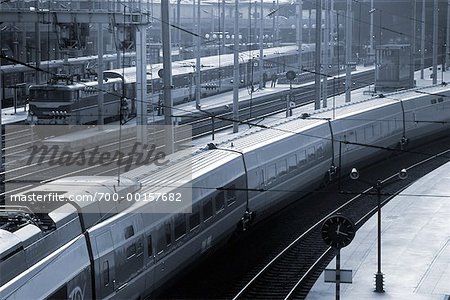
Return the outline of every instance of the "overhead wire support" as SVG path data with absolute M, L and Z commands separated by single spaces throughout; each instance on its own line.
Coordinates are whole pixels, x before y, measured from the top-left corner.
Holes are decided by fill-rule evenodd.
M 234 33 L 234 66 L 233 73 L 234 77 L 233 82 L 233 120 L 239 120 L 239 89 L 240 83 L 239 76 L 240 78 L 239 69 L 239 0 L 235 0 Z M 238 123 L 234 121 L 233 126 L 233 133 L 238 133 Z
M 347 0 L 346 19 L 346 31 L 345 35 L 346 41 L 346 74 L 345 87 L 346 91 L 345 96 L 345 102 L 351 102 L 351 94 L 352 78 L 351 74 L 352 46 L 352 0 Z
M 161 1 L 161 25 L 162 37 L 163 59 L 163 85 L 164 107 L 164 123 L 166 126 L 165 135 L 166 155 L 174 152 L 173 146 L 172 111 L 173 104 L 172 93 L 172 78 L 171 45 L 170 35 L 169 12 L 169 1 Z
M 321 58 L 321 16 L 321 1 L 316 1 L 316 31 L 315 54 L 315 110 L 320 109 L 321 105 L 321 78 L 320 74 Z

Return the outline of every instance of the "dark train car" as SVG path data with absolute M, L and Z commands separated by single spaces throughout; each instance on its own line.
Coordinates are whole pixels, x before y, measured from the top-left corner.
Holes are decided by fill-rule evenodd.
M 413 82 L 411 68 L 411 52 L 409 44 L 389 44 L 387 45 L 382 45 L 376 49 L 376 63 L 377 67 L 376 72 L 376 78 L 375 87 L 376 91 L 392 91 L 401 89 L 410 88 L 413 86 Z

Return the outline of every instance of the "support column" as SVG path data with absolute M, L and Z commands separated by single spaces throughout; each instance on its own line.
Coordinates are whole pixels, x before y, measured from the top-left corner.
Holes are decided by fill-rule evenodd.
M 35 56 L 36 68 L 39 69 L 41 68 L 41 42 L 40 23 L 36 21 L 35 25 L 36 43 Z M 35 82 L 36 84 L 40 84 L 41 82 L 41 73 L 38 71 L 36 71 L 35 74 Z
M 201 5 L 200 0 L 198 0 L 197 3 L 196 25 L 196 31 L 195 31 L 197 36 L 195 37 L 196 43 L 196 107 L 198 108 L 200 107 L 201 89 L 201 60 L 200 62 L 201 54 L 201 25 L 200 23 L 201 19 L 200 11 Z M 193 2 L 195 7 L 195 0 Z
M 426 9 L 425 0 L 422 0 L 422 18 L 421 23 L 422 21 L 421 32 L 421 79 L 424 79 L 424 70 L 425 66 L 424 65 L 425 45 L 425 25 L 426 13 Z
M 146 29 L 145 25 L 138 25 L 136 32 L 136 74 L 137 78 L 136 87 L 137 116 L 136 120 L 137 128 L 137 141 L 144 145 L 148 145 L 147 114 L 147 96 L 146 65 L 147 67 L 146 58 Z
M 450 0 L 449 0 L 447 4 L 447 17 L 446 36 L 446 44 L 445 51 L 446 51 L 445 55 L 446 67 L 446 71 L 450 66 Z
M 352 49 L 352 0 L 347 0 L 346 19 L 346 66 L 347 64 L 346 70 L 345 91 L 345 102 L 351 102 L 351 90 L 352 84 L 351 71 Z
M 99 23 L 97 29 L 98 30 L 97 37 L 98 66 L 97 75 L 99 91 L 97 100 L 98 106 L 98 112 L 97 125 L 99 125 L 99 129 L 102 129 L 102 125 L 104 124 L 104 110 L 103 103 L 104 105 L 103 80 L 103 27 L 101 23 Z
M 374 32 L 373 33 L 374 17 L 374 0 L 371 0 L 370 3 L 370 24 L 369 43 L 369 55 L 370 60 L 372 60 L 374 56 L 373 38 Z M 381 27 L 381 24 L 380 25 Z
M 302 73 L 303 64 L 302 59 L 302 53 L 303 25 L 303 19 L 302 15 L 303 7 L 303 0 L 297 0 L 297 43 L 299 55 L 298 53 L 298 74 Z
M 320 109 L 321 103 L 321 97 L 320 70 L 321 60 L 320 62 L 321 54 L 321 0 L 317 0 L 316 3 L 316 27 L 315 58 L 315 98 L 316 96 L 315 103 L 315 110 Z
M 432 42 L 433 48 L 433 59 L 432 57 L 433 63 L 433 84 L 437 84 L 437 58 L 439 45 L 438 36 L 438 0 L 434 0 L 433 19 L 433 44 Z
M 234 33 L 234 59 L 233 76 L 234 74 L 233 83 L 234 87 L 233 88 L 233 133 L 238 133 L 239 107 L 239 86 L 240 82 L 239 77 L 240 79 L 239 68 L 239 0 L 235 0 Z
M 275 46 L 279 46 L 280 44 L 279 27 L 279 0 L 276 0 L 276 8 L 275 17 L 276 21 L 275 28 Z M 301 16 L 300 17 L 301 19 Z
M 176 21 L 177 27 L 178 27 L 176 31 L 177 33 L 177 44 L 179 53 L 178 55 L 178 59 L 181 60 L 182 60 L 182 54 L 181 39 L 181 35 L 182 31 L 178 28 L 181 28 L 181 15 L 180 17 L 181 10 L 180 5 L 181 7 L 181 0 L 177 0 L 177 17 Z
M 263 57 L 263 43 L 264 27 L 263 8 L 263 0 L 261 0 L 260 5 L 261 5 L 260 10 L 260 21 L 259 40 L 259 89 L 263 89 L 263 76 L 264 72 Z
M 324 40 L 324 46 L 323 57 L 324 55 L 323 63 L 323 67 L 322 71 L 323 75 L 323 108 L 327 107 L 327 101 L 328 93 L 327 84 L 328 76 L 327 78 L 329 67 L 329 50 L 330 34 L 330 30 L 329 23 L 330 13 L 329 0 L 324 0 L 325 2 L 325 17 Z
M 169 1 L 161 1 L 161 19 L 163 55 L 163 85 L 164 107 L 164 123 L 166 126 L 165 131 L 165 135 L 166 155 L 174 152 L 173 141 L 173 132 L 172 113 L 173 101 L 171 92 L 172 86 L 171 52 L 170 28 L 169 19 Z
M 414 81 L 415 63 L 416 43 L 416 0 L 412 0 L 412 13 L 413 17 L 411 21 L 412 36 L 412 40 L 410 48 L 410 77 L 411 81 L 410 86 L 414 88 Z

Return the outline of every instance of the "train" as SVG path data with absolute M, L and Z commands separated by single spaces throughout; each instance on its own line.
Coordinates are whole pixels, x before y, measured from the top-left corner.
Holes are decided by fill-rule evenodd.
M 328 118 L 332 111 L 327 108 L 309 115 L 302 114 L 285 120 L 277 120 L 242 134 L 238 134 L 220 142 L 183 150 L 164 167 L 152 165 L 140 167 L 122 174 L 121 185 L 117 184 L 117 177 L 101 176 L 68 177 L 53 181 L 26 191 L 22 195 L 59 193 L 63 197 L 101 193 L 144 196 L 150 193 L 177 193 L 181 191 L 191 196 L 190 201 L 175 206 L 165 202 L 159 203 L 174 210 L 163 212 L 156 210 L 153 202 L 108 202 L 107 211 L 99 211 L 97 202 L 87 204 L 75 201 L 64 203 L 47 213 L 33 213 L 33 207 L 5 206 L 0 211 L 0 266 L 2 273 L 0 280 L 0 299 L 142 299 L 151 296 L 167 284 L 182 270 L 198 262 L 208 253 L 236 233 L 261 220 L 308 192 L 331 180 L 335 180 L 356 164 L 367 164 L 389 153 L 385 148 L 402 150 L 441 135 L 448 135 L 450 116 L 450 88 L 441 85 L 422 89 L 420 94 L 414 90 L 393 93 L 337 107 L 335 119 Z
M 97 81 L 86 81 L 77 79 L 76 76 L 57 76 L 47 84 L 31 85 L 29 89 L 29 115 L 26 123 L 44 125 L 55 124 L 74 125 L 91 124 L 97 122 L 98 108 L 96 100 L 99 92 Z M 106 112 L 104 113 L 107 120 L 119 119 L 122 115 L 122 122 L 136 114 L 136 67 L 129 67 L 104 71 L 103 93 Z M 233 66 L 233 53 L 220 56 L 209 56 L 201 59 L 201 98 L 232 90 Z M 195 100 L 195 59 L 188 60 L 176 61 L 172 63 L 173 84 L 172 97 L 175 105 Z M 280 73 L 288 69 L 298 68 L 298 47 L 293 45 L 264 49 L 264 71 L 269 79 L 273 73 Z M 162 64 L 147 65 L 147 93 L 150 104 L 149 108 L 161 112 L 162 90 L 162 80 L 158 74 L 162 68 Z M 241 77 L 240 82 L 241 87 L 255 84 L 259 82 L 258 69 L 258 50 L 240 52 L 241 61 L 240 66 Z M 304 44 L 302 48 L 304 65 L 312 65 L 314 49 L 312 44 Z
M 38 124 L 42 125 L 61 124 L 75 125 L 88 124 L 93 124 L 97 122 L 99 113 L 98 104 L 98 98 L 100 92 L 104 95 L 103 107 L 103 116 L 105 121 L 109 122 L 120 119 L 125 122 L 136 115 L 135 101 L 127 97 L 127 91 L 119 78 L 104 81 L 101 90 L 98 87 L 98 83 L 90 81 L 74 81 L 72 76 L 61 75 L 59 76 L 54 76 L 48 84 L 42 85 L 31 85 L 29 88 L 29 108 L 28 115 L 26 120 L 28 124 Z

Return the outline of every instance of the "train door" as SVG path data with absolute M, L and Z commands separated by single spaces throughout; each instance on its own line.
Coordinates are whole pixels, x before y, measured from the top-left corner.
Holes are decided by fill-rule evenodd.
M 139 214 L 133 214 L 132 216 L 120 222 L 114 224 L 112 228 L 115 250 L 116 272 L 116 292 L 121 291 L 121 296 L 138 293 L 144 289 L 143 282 L 134 279 L 143 271 L 144 261 L 144 243 L 142 233 L 142 224 L 137 216 Z
M 145 281 L 146 290 L 153 290 L 154 278 L 154 269 L 156 250 L 155 244 L 156 242 L 156 231 L 152 232 L 151 230 L 144 235 L 145 237 L 145 268 L 146 272 Z
M 96 289 L 98 298 L 105 298 L 109 295 L 112 295 L 115 291 L 115 286 L 116 278 L 115 269 L 116 271 L 115 262 L 114 247 L 112 235 L 110 230 L 106 229 L 104 232 L 94 237 L 93 245 L 91 246 L 97 250 L 93 252 L 98 256 L 94 258 L 95 262 L 96 273 L 95 271 L 96 279 Z

